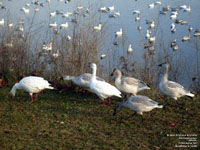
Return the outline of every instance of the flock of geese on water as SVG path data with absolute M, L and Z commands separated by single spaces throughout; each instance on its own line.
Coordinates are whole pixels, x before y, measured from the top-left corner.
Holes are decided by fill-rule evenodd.
M 166 15 L 169 11 L 170 14 L 170 18 L 173 22 L 170 27 L 171 32 L 174 33 L 176 32 L 176 24 L 187 25 L 188 23 L 187 21 L 182 19 L 178 19 L 179 13 L 183 12 L 187 12 L 190 13 L 191 11 L 191 7 L 186 5 L 181 5 L 174 8 L 173 8 L 169 5 L 165 6 L 167 7 L 162 7 L 162 8 L 159 13 L 162 15 Z M 49 13 L 49 16 L 52 18 L 59 15 L 66 19 L 67 19 L 71 16 L 75 15 L 75 17 L 71 19 L 71 22 L 76 23 L 78 23 L 77 15 L 83 15 L 85 18 L 90 12 L 89 8 L 84 8 L 84 6 L 80 5 L 79 5 L 74 12 L 71 11 L 65 12 L 62 10 L 56 10 Z M 144 44 L 144 49 L 148 48 L 149 52 L 153 55 L 155 49 L 154 44 L 156 41 L 156 36 L 152 34 L 154 33 L 152 29 L 155 29 L 156 25 L 155 21 L 153 19 L 151 20 L 146 20 L 146 23 L 148 26 L 145 37 L 147 39 L 147 43 Z M 32 0 L 31 3 L 26 3 L 21 9 L 22 12 L 27 16 L 30 12 L 31 5 L 34 5 L 34 12 L 37 13 L 40 9 L 40 7 L 45 7 L 46 3 L 50 5 L 51 0 L 42 1 L 36 0 Z M 114 18 L 119 18 L 120 16 L 120 11 L 115 11 L 115 6 L 110 6 L 108 7 L 105 6 L 98 8 L 98 11 L 102 13 L 109 13 L 109 17 Z M 55 33 L 59 33 L 59 28 L 62 29 L 67 29 L 69 26 L 68 20 L 63 23 L 59 24 L 56 21 L 48 24 L 49 27 L 54 29 Z M 186 35 L 182 37 L 182 41 L 189 41 L 191 38 L 191 33 L 193 29 L 191 25 L 188 26 L 189 33 Z M 138 9 L 133 11 L 133 15 L 138 15 L 134 18 L 136 22 L 140 22 L 141 18 L 140 16 L 142 12 Z M 154 7 L 162 5 L 162 1 L 156 1 L 156 2 L 148 4 L 148 9 L 153 9 Z M 174 51 L 178 50 L 178 46 L 177 39 L 174 39 L 171 43 L 171 47 Z M 102 23 L 100 23 L 93 27 L 94 32 L 99 32 L 101 31 L 103 26 Z M 116 37 L 121 37 L 124 33 L 124 31 L 121 27 L 118 31 L 114 32 Z M 18 28 L 19 31 L 23 32 L 24 30 L 23 25 L 24 27 L 24 21 L 22 20 L 18 22 L 19 27 Z M 132 43 L 128 45 L 127 52 L 128 54 L 132 53 L 133 49 Z M 197 28 L 193 34 L 194 38 L 200 36 L 200 30 L 198 29 Z M 58 2 L 62 2 L 66 4 L 72 1 L 70 0 L 58 0 Z M 4 26 L 5 22 L 3 17 L 0 21 L 0 26 Z M 56 58 L 60 55 L 59 50 L 58 52 L 53 54 L 52 56 Z M 0 5 L 2 9 L 6 9 L 7 7 L 2 3 L 4 2 L 0 2 Z M 7 24 L 9 28 L 13 28 L 14 27 L 13 23 L 7 23 Z M 104 54 L 101 54 L 101 59 L 105 58 L 106 57 L 106 53 L 102 53 Z M 113 44 L 117 46 L 119 45 L 119 41 L 114 41 Z M 72 39 L 70 35 L 67 35 L 67 40 L 69 41 Z M 137 28 L 139 31 L 143 29 L 142 28 L 139 24 Z M 51 42 L 43 45 L 44 47 L 50 45 Z M 48 49 L 42 49 L 48 51 L 46 52 L 50 52 L 50 50 Z M 7 45 L 12 45 L 12 43 L 10 44 L 8 43 Z M 21 37 L 24 37 L 23 33 Z
M 163 105 L 157 104 L 159 103 L 155 101 L 146 96 L 140 95 L 136 95 L 139 91 L 147 89 L 151 89 L 144 82 L 139 80 L 132 77 L 123 77 L 121 71 L 118 69 L 114 69 L 110 75 L 115 77 L 115 87 L 101 78 L 96 76 L 97 68 L 96 64 L 93 63 L 89 66 L 92 70 L 92 74 L 88 73 L 81 74 L 80 76 L 63 76 L 63 80 L 70 80 L 77 85 L 91 90 L 93 94 L 94 93 L 101 99 L 104 106 L 105 104 L 104 100 L 108 98 L 108 102 L 110 105 L 110 97 L 114 96 L 122 98 L 122 94 L 131 94 L 131 96 L 126 100 L 122 102 L 116 107 L 114 111 L 114 115 L 119 112 L 122 107 L 126 107 L 133 110 L 139 114 L 143 116 L 143 112 L 148 112 L 155 108 L 163 108 Z M 29 76 L 22 79 L 12 87 L 10 93 L 14 99 L 16 92 L 16 90 L 23 90 L 29 93 L 31 99 L 30 103 L 34 102 L 33 95 L 35 92 L 35 100 L 37 100 L 38 95 L 42 90 L 47 89 L 55 89 L 49 82 L 41 77 L 35 76 Z M 159 88 L 160 92 L 173 99 L 176 100 L 181 97 L 184 96 L 194 97 L 195 95 L 193 94 L 178 83 L 168 80 L 169 64 L 167 63 L 163 63 L 158 65 L 164 69 L 164 73 L 161 80 L 159 84 Z

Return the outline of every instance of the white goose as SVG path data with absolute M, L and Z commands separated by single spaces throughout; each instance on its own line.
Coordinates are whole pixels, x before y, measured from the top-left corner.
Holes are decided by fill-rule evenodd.
M 115 76 L 115 84 L 118 89 L 122 92 L 135 95 L 137 94 L 137 92 L 147 89 L 151 89 L 146 85 L 147 84 L 137 79 L 130 77 L 122 77 L 122 74 L 120 70 L 118 69 L 114 69 L 112 73 L 111 72 L 111 76 Z
M 121 108 L 126 107 L 137 112 L 138 114 L 143 115 L 143 112 L 147 112 L 150 111 L 155 108 L 163 108 L 163 105 L 159 105 L 156 101 L 153 100 L 148 97 L 140 95 L 135 95 L 137 96 L 132 96 L 127 99 L 127 100 L 120 103 L 115 109 L 113 115 L 115 115 L 119 112 Z
M 120 31 L 115 32 L 115 37 L 121 37 L 123 33 L 122 28 L 120 28 Z
M 184 88 L 183 86 L 178 83 L 172 81 L 168 81 L 168 77 L 169 65 L 168 63 L 165 63 L 158 65 L 162 67 L 165 69 L 165 72 L 162 78 L 160 83 L 159 84 L 159 88 L 160 92 L 174 99 L 175 100 L 176 100 L 180 97 L 185 96 L 185 95 L 191 97 L 192 97 L 196 96 L 185 89 Z
M 96 71 L 97 69 L 96 64 L 92 63 L 90 66 L 90 67 L 92 70 L 92 76 L 90 84 L 90 88 L 101 100 L 102 98 L 103 105 L 105 105 L 104 100 L 105 99 L 112 96 L 116 96 L 121 98 L 121 92 L 115 87 L 108 83 L 104 81 L 100 81 L 96 79 Z
M 18 90 L 23 90 L 29 93 L 29 94 L 31 98 L 30 104 L 31 103 L 34 101 L 32 96 L 34 92 L 35 94 L 36 92 L 35 99 L 36 101 L 39 93 L 40 92 L 45 89 L 54 89 L 48 82 L 48 81 L 43 79 L 42 77 L 30 76 L 29 77 L 25 77 L 18 82 L 20 83 L 16 83 L 12 88 L 10 92 L 10 93 L 14 99 L 14 97 L 17 89 Z
M 86 73 L 82 74 L 78 76 L 65 76 L 61 79 L 66 80 L 70 80 L 74 83 L 79 86 L 84 87 L 88 89 L 90 88 L 90 84 L 92 76 L 93 75 L 89 73 Z M 97 80 L 102 81 L 104 81 L 104 79 L 97 77 L 96 76 Z

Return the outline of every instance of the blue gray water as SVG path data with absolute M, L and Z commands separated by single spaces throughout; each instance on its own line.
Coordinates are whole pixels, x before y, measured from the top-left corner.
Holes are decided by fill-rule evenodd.
M 148 4 L 156 2 L 156 0 L 128 0 L 124 1 L 120 0 L 72 0 L 66 4 L 64 0 L 50 0 L 50 4 L 45 0 L 39 0 L 38 2 L 44 4 L 44 7 L 32 4 L 37 0 L 30 1 L 24 0 L 10 0 L 8 1 L 2 1 L 2 6 L 6 6 L 6 9 L 0 9 L 0 21 L 3 17 L 5 20 L 5 24 L 12 23 L 16 25 L 19 20 L 25 20 L 25 30 L 29 28 L 33 17 L 34 19 L 32 31 L 37 33 L 38 38 L 42 40 L 49 38 L 44 34 L 49 28 L 49 23 L 56 21 L 58 25 L 67 21 L 69 24 L 69 28 L 65 30 L 70 30 L 71 23 L 70 20 L 74 17 L 70 17 L 67 19 L 62 17 L 62 15 L 57 15 L 54 17 L 49 16 L 50 12 L 61 10 L 65 13 L 70 11 L 74 12 L 78 6 L 83 6 L 83 9 L 89 8 L 96 9 L 105 6 L 107 7 L 114 6 L 116 11 L 120 11 L 120 17 L 116 18 L 109 18 L 109 13 L 102 13 L 100 18 L 101 22 L 106 23 L 105 29 L 107 30 L 108 38 L 100 50 L 99 55 L 106 53 L 109 57 L 101 62 L 108 62 L 112 61 L 112 67 L 118 67 L 116 60 L 116 55 L 128 57 L 129 61 L 137 61 L 143 64 L 143 55 L 146 50 L 144 48 L 144 43 L 147 43 L 145 36 L 148 25 L 146 24 L 146 20 L 154 19 L 155 23 L 155 28 L 151 34 L 156 36 L 156 47 L 157 53 L 162 53 L 162 49 L 166 50 L 168 54 L 168 57 L 173 57 L 174 64 L 178 64 L 178 62 L 184 63 L 184 68 L 188 72 L 183 74 L 182 79 L 190 80 L 192 76 L 190 72 L 193 72 L 193 66 L 197 65 L 197 60 L 200 54 L 195 47 L 195 42 L 199 43 L 199 37 L 193 37 L 194 29 L 200 29 L 200 0 L 161 0 L 162 4 L 160 5 L 155 5 L 153 9 L 148 8 Z M 178 7 L 181 5 L 186 5 L 191 7 L 191 12 L 184 12 L 183 10 L 179 10 L 177 19 L 182 19 L 188 21 L 187 25 L 176 24 L 176 31 L 173 35 L 170 31 L 170 26 L 175 20 L 170 19 L 170 11 L 165 15 L 160 15 L 160 10 L 168 5 L 174 8 Z M 182 37 L 189 34 L 188 28 L 190 24 L 193 28 L 191 35 L 191 41 L 182 42 Z M 170 42 L 175 39 L 177 39 L 179 48 L 175 53 L 170 47 Z M 121 38 L 116 38 L 114 33 L 120 29 L 122 27 L 125 34 L 123 37 L 124 45 Z M 133 15 L 133 11 L 140 9 L 141 13 L 140 16 L 141 20 L 138 22 L 134 21 L 137 15 Z M 29 8 L 25 4 L 30 3 L 30 14 L 24 14 L 20 9 L 23 7 Z M 129 44 L 133 44 L 133 50 L 132 54 L 127 54 L 126 50 Z M 113 41 L 118 41 L 122 44 L 118 47 L 113 46 Z M 40 8 L 39 12 L 34 13 L 34 8 Z M 137 27 L 140 25 L 143 28 L 138 32 Z M 161 56 L 161 62 L 165 60 L 166 56 Z M 0 31 L 4 28 L 0 26 Z

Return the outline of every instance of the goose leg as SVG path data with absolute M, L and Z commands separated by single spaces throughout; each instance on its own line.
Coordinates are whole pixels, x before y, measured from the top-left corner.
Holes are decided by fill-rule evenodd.
M 35 101 L 36 101 L 40 92 L 39 92 L 35 94 Z
M 33 97 L 31 93 L 30 96 L 31 100 L 30 103 L 33 103 L 34 99 L 33 101 Z
M 102 99 L 102 106 L 106 106 L 104 99 Z
M 109 98 L 107 99 L 109 106 L 111 103 L 111 99 Z

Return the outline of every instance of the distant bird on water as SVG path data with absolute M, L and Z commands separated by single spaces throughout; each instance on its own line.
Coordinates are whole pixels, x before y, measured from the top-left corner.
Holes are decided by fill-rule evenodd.
M 38 95 L 42 90 L 47 89 L 54 89 L 49 83 L 46 79 L 45 81 L 44 78 L 35 76 L 27 76 L 29 77 L 25 77 L 18 82 L 20 83 L 16 83 L 12 88 L 10 92 L 10 93 L 14 99 L 15 93 L 16 95 L 16 90 L 23 90 L 29 93 L 29 94 L 31 98 L 30 104 L 31 103 L 34 101 L 33 98 L 33 94 L 36 93 L 35 98 L 36 101 L 38 96 Z

